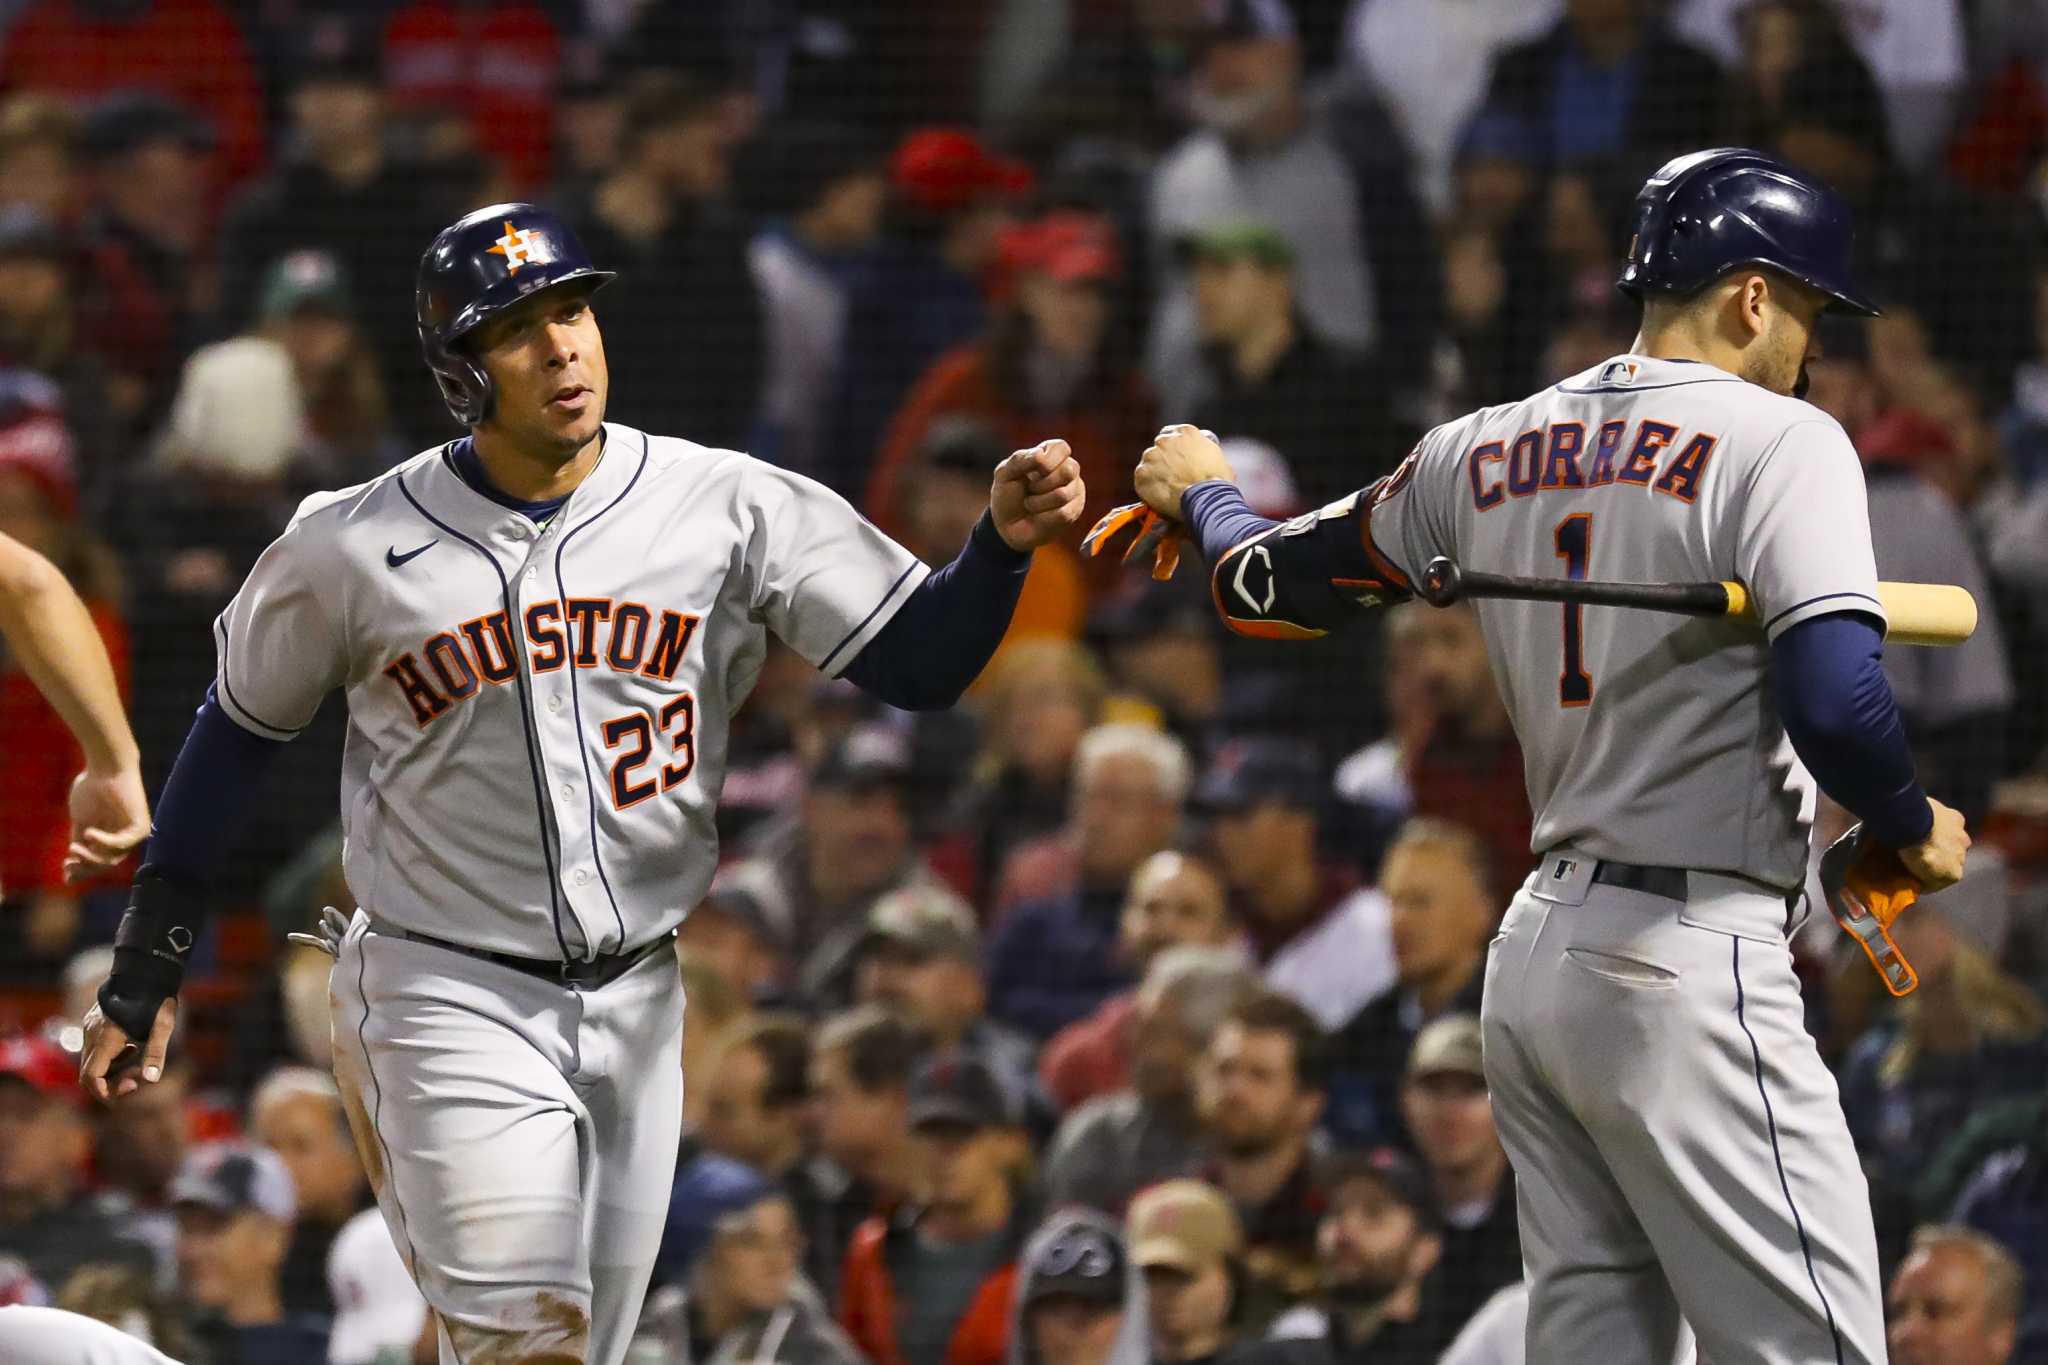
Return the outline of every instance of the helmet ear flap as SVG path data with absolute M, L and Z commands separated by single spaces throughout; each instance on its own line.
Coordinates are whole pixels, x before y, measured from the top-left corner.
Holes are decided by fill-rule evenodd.
M 493 405 L 494 389 L 487 372 L 477 360 L 453 348 L 439 347 L 431 368 L 438 388 L 451 413 L 461 425 L 472 427 L 486 419 Z

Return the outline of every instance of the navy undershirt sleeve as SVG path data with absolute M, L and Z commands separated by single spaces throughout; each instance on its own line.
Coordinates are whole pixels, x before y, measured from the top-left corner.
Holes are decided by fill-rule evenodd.
M 1031 554 L 1016 552 L 1000 537 L 988 512 L 983 514 L 957 558 L 925 578 L 877 635 L 849 662 L 842 675 L 885 703 L 907 710 L 939 709 L 953 705 L 986 666 L 1008 628 L 1031 563 Z
M 1181 504 L 1181 519 L 1194 535 L 1205 561 L 1213 568 L 1230 549 L 1277 526 L 1278 521 L 1260 516 L 1249 507 L 1236 484 L 1223 480 L 1213 480 L 1192 485 L 1183 492 Z
M 1774 686 L 1781 719 L 1798 755 L 1825 793 L 1863 821 L 1873 839 L 1894 848 L 1918 844 L 1932 831 L 1932 814 L 1916 775 L 1904 725 L 1881 664 L 1882 637 L 1876 620 L 1859 612 L 1839 612 L 1811 618 L 1785 630 L 1772 645 Z
M 153 831 L 144 855 L 145 865 L 195 889 L 203 887 L 222 864 L 244 830 L 264 778 L 285 742 L 258 736 L 233 721 L 220 706 L 211 685 L 155 806 Z

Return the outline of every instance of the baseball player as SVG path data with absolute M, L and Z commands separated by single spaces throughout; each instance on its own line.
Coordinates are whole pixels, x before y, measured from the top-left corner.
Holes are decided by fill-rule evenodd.
M 1714 1362 L 1883 1362 L 1885 1323 L 1868 1195 L 1831 1078 L 1806 1030 L 1786 934 L 1797 925 L 1813 801 L 1812 776 L 1929 890 L 1958 879 L 1968 842 L 1960 816 L 1923 793 L 1879 662 L 1883 629 L 1859 461 L 1841 427 L 1800 398 L 1821 312 L 1875 313 L 1850 282 L 1847 209 L 1827 188 L 1764 155 L 1728 148 L 1673 159 L 1640 192 L 1621 288 L 1643 303 L 1642 329 L 1631 350 L 1520 402 L 1481 410 L 1431 431 L 1392 476 L 1318 511 L 1278 525 L 1249 513 L 1213 440 L 1185 426 L 1164 431 L 1136 473 L 1149 508 L 1185 523 L 1211 564 L 1219 610 L 1238 631 L 1271 638 L 1308 638 L 1407 591 L 1430 558 L 1446 554 L 1472 570 L 1613 580 L 1742 580 L 1765 628 L 1637 611 L 1489 600 L 1476 603 L 1493 669 L 1525 753 L 1538 867 L 1513 899 L 1488 957 L 1483 1009 L 1485 1065 L 1500 1133 L 1517 1171 L 1531 1361 L 1656 1361 L 1678 1356 L 1681 1314 Z
M 121 862 L 147 835 L 150 817 L 140 775 L 138 747 L 128 723 L 106 647 L 86 607 L 58 569 L 40 553 L 0 533 L 0 638 L 78 741 L 87 763 L 70 790 L 72 833 L 64 869 L 68 880 Z
M 948 706 L 978 672 L 1003 634 L 1033 550 L 1078 520 L 1085 489 L 1063 441 L 1015 453 L 992 470 L 991 506 L 954 562 L 933 573 L 820 485 L 734 453 L 605 423 L 607 364 L 591 296 L 608 281 L 560 220 L 517 202 L 477 210 L 441 232 L 421 260 L 415 301 L 425 357 L 466 437 L 422 453 L 368 484 L 307 499 L 216 623 L 218 674 L 162 794 L 155 834 L 116 939 L 114 971 L 88 1016 L 84 1084 L 98 1096 L 157 1079 L 186 959 L 205 914 L 205 872 L 221 860 L 267 760 L 339 686 L 350 711 L 341 792 L 347 880 L 360 907 L 341 934 L 331 983 L 336 1080 L 390 1232 L 437 1319 L 442 1361 L 618 1362 L 627 1348 L 660 1237 L 679 1138 L 682 993 L 671 945 L 676 926 L 705 893 L 718 857 L 713 821 L 733 714 L 757 677 L 771 631 L 818 667 L 900 707 Z

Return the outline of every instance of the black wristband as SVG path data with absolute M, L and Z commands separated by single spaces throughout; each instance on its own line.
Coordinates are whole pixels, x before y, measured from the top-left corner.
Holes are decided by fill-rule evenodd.
M 102 1013 L 139 1044 L 147 1039 L 162 1001 L 175 996 L 182 984 L 189 955 L 204 924 L 204 901 L 194 889 L 147 865 L 137 874 L 130 901 L 115 935 L 112 970 L 97 994 Z

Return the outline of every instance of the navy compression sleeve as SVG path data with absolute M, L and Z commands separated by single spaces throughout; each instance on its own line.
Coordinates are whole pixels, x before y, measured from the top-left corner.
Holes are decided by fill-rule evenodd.
M 909 710 L 939 709 L 953 705 L 986 666 L 1008 628 L 1031 563 L 1031 554 L 1014 551 L 999 535 L 989 514 L 984 512 L 957 558 L 925 578 L 891 619 L 846 667 L 844 676 L 886 704 Z
M 1248 506 L 1236 484 L 1223 480 L 1214 480 L 1192 485 L 1183 492 L 1181 503 L 1183 523 L 1193 532 L 1205 561 L 1213 567 L 1234 547 L 1277 526 L 1277 521 L 1258 515 Z
M 1918 844 L 1932 831 L 1932 815 L 1918 780 L 1901 717 L 1881 665 L 1882 636 L 1874 619 L 1860 613 L 1844 612 L 1813 617 L 1789 628 L 1771 645 L 1775 691 L 1781 719 L 1798 755 L 1829 796 L 1862 820 L 1872 837 L 1893 848 Z
M 151 837 L 145 852 L 145 866 L 193 888 L 202 887 L 223 862 L 244 829 L 265 775 L 285 742 L 258 736 L 229 719 L 209 685 L 205 704 L 200 708 L 158 800 Z

